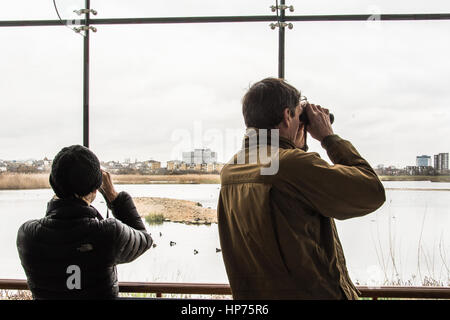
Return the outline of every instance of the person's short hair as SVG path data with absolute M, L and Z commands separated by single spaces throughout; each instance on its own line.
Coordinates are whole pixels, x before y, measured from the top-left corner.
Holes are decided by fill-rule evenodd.
M 242 109 L 245 123 L 247 127 L 252 127 L 264 129 L 271 129 L 279 125 L 283 118 L 283 112 L 288 107 L 292 115 L 295 113 L 295 109 L 299 102 L 301 95 L 299 91 L 282 79 L 276 78 L 266 78 L 252 85 L 245 95 L 242 100 Z
M 102 183 L 102 174 L 99 161 L 95 154 L 87 148 L 80 145 L 73 145 L 64 148 L 56 155 L 53 161 L 49 180 L 50 184 L 56 195 L 60 198 L 68 198 L 78 196 L 82 197 L 98 189 Z

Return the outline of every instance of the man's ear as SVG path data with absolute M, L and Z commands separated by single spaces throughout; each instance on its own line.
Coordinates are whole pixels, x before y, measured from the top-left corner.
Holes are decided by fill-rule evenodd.
M 293 116 L 292 116 L 289 108 L 285 108 L 283 112 L 283 118 L 282 122 L 286 127 L 290 127 L 289 126 L 292 120 Z
M 288 108 L 285 108 L 283 112 L 283 116 L 281 122 L 275 127 L 279 129 L 285 128 L 288 128 L 290 123 L 292 119 L 292 117 Z

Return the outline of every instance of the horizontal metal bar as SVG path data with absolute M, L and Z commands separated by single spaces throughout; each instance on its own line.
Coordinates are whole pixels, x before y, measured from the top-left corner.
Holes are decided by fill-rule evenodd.
M 276 16 L 231 16 L 227 17 L 221 16 L 216 17 L 175 17 L 153 18 L 128 18 L 106 19 L 90 19 L 91 24 L 153 24 L 176 23 L 197 23 L 232 22 L 257 22 L 278 21 Z M 295 16 L 285 16 L 283 21 L 295 21 L 299 22 L 304 21 L 313 21 L 317 22 L 324 21 L 366 21 L 370 19 L 377 19 L 385 21 L 393 21 L 397 20 L 401 21 L 410 20 L 450 20 L 450 13 L 441 13 L 439 14 L 389 14 L 373 15 L 369 14 L 361 15 L 317 15 Z
M 185 23 L 218 23 L 241 22 L 262 22 L 277 21 L 277 17 L 271 15 L 269 16 L 220 16 L 198 17 L 165 17 L 143 18 L 126 18 L 94 19 L 90 19 L 90 23 L 98 25 L 107 24 L 162 24 Z
M 84 25 L 86 20 L 82 19 L 80 20 L 18 20 L 0 21 L 0 27 L 16 27 L 37 26 L 52 26 L 75 25 Z
M 208 23 L 231 22 L 260 22 L 275 21 L 277 20 L 276 16 L 217 16 L 215 17 L 169 17 L 139 18 L 119 18 L 97 19 L 89 19 L 90 25 L 102 25 L 109 24 L 113 25 L 132 24 L 162 24 L 185 23 Z M 0 27 L 40 26 L 56 26 L 74 22 L 74 20 L 26 20 L 24 21 L 0 21 Z M 84 24 L 85 20 L 79 20 L 80 24 Z
M 90 19 L 90 25 L 112 25 L 135 24 L 159 24 L 194 23 L 217 23 L 240 22 L 264 22 L 277 21 L 276 15 L 260 15 L 258 16 L 216 16 L 194 17 L 180 17 L 122 18 Z M 304 22 L 337 21 L 365 21 L 370 19 L 374 19 L 384 21 L 400 21 L 423 20 L 450 20 L 450 13 L 439 13 L 435 14 L 387 14 L 373 15 L 369 14 L 359 15 L 321 15 L 285 16 L 285 21 Z M 64 24 L 83 24 L 86 22 L 82 19 L 80 20 L 20 20 L 0 21 L 0 27 L 44 26 L 60 26 Z
M 361 292 L 361 297 L 378 298 L 417 298 L 440 299 L 450 299 L 450 287 L 430 287 L 426 286 L 414 287 L 408 287 L 386 286 L 377 287 L 357 286 L 357 289 Z
M 119 291 L 125 293 L 129 293 L 184 294 L 204 294 L 231 295 L 231 290 L 228 284 L 187 283 L 166 283 L 134 282 L 119 282 Z M 357 286 L 357 288 L 361 293 L 361 297 L 376 298 L 418 298 L 441 299 L 450 299 L 450 287 L 430 287 L 426 286 L 416 287 L 408 287 L 386 286 L 377 287 Z M 28 286 L 26 280 L 8 279 L 0 279 L 0 289 L 19 290 L 28 290 Z
M 159 283 L 137 282 L 119 282 L 119 288 L 120 292 L 147 293 L 161 293 L 184 294 L 206 294 L 211 295 L 215 294 L 220 295 L 231 295 L 231 290 L 229 284 L 217 284 L 195 283 Z
M 298 21 L 296 22 L 305 21 L 366 21 L 370 19 L 372 20 L 393 21 L 400 21 L 423 20 L 450 20 L 450 13 L 439 13 L 437 14 L 380 14 L 348 15 L 319 15 L 297 16 L 286 16 L 285 20 L 288 21 Z
M 0 289 L 11 290 L 29 290 L 29 288 L 26 280 L 16 279 L 0 279 Z

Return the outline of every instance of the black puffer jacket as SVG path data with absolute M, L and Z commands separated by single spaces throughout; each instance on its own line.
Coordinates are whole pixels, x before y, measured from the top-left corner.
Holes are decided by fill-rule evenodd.
M 152 244 L 152 238 L 146 230 L 129 194 L 122 191 L 110 205 L 115 218 L 103 219 L 96 209 L 79 199 L 61 199 L 51 200 L 48 204 L 46 216 L 39 220 L 32 220 L 25 223 L 19 229 L 17 239 L 17 246 L 22 265 L 25 271 L 29 287 L 35 299 L 110 299 L 118 296 L 118 282 L 116 268 L 116 264 L 131 262 L 144 253 Z

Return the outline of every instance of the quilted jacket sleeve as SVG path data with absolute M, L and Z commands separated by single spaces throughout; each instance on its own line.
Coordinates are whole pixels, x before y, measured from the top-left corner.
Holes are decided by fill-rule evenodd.
M 114 262 L 117 264 L 130 262 L 136 259 L 152 246 L 153 241 L 150 235 L 147 231 L 137 211 L 131 196 L 125 192 L 120 192 L 116 199 L 111 204 L 112 213 L 116 219 L 115 222 L 115 251 Z

